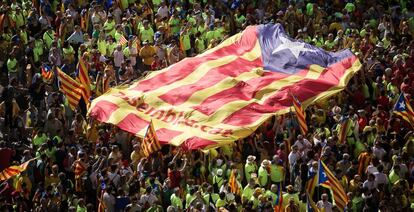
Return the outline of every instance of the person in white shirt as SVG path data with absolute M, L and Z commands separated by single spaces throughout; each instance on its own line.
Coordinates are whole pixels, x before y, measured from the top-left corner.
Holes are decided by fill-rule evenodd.
M 322 194 L 321 196 L 321 200 L 317 202 L 316 206 L 320 209 L 322 209 L 326 212 L 332 212 L 333 204 L 328 201 L 328 195 L 326 194 Z
M 370 165 L 369 164 L 366 170 L 366 173 L 367 175 L 372 174 L 376 172 L 378 172 L 377 166 L 378 168 L 379 163 L 378 159 L 374 157 L 375 158 L 372 158 Z
M 375 175 L 373 174 L 369 174 L 368 178 L 363 184 L 363 188 L 367 188 L 368 190 L 372 190 L 377 188 L 377 181 L 375 179 Z
M 109 182 L 113 184 L 114 186 L 118 187 L 120 185 L 121 179 L 119 174 L 118 173 L 117 166 L 118 165 L 115 164 L 111 165 L 110 170 L 108 173 Z
M 372 148 L 373 155 L 380 160 L 382 160 L 386 154 L 386 151 L 381 147 L 379 142 L 377 141 Z
M 166 18 L 168 18 L 168 8 L 165 1 L 161 3 L 161 5 L 157 11 L 157 16 L 158 14 L 161 19 Z
M 122 47 L 119 43 L 116 48 L 116 49 L 113 54 L 114 60 L 114 65 L 116 69 L 119 69 L 124 61 L 124 54 L 122 50 Z
M 294 170 L 293 168 L 297 161 L 301 156 L 301 155 L 298 150 L 298 146 L 294 145 L 292 147 L 292 151 L 289 153 L 288 158 L 289 163 L 290 167 L 290 170 Z
M 317 207 L 327 212 L 332 212 L 333 205 L 328 200 L 328 195 L 326 194 L 322 194 L 321 199 L 322 200 L 320 200 L 316 203 L 316 207 Z
M 140 199 L 140 205 L 142 205 L 144 210 L 145 210 L 154 205 L 158 200 L 156 196 L 152 193 L 152 189 L 149 185 L 146 189 L 146 190 L 145 194 L 142 195 Z
M 126 55 L 130 61 L 130 65 L 131 63 L 132 67 L 135 67 L 136 65 L 136 60 L 138 53 L 138 51 L 136 47 L 133 46 L 135 38 L 134 36 L 130 36 L 129 38 L 128 45 L 124 50 L 124 55 Z
M 374 173 L 375 177 L 375 181 L 376 181 L 378 185 L 383 184 L 383 185 L 387 185 L 388 183 L 388 177 L 387 175 L 383 173 L 383 169 L 384 169 L 383 165 L 379 165 L 377 169 L 379 169 L 377 170 L 379 171 Z
M 111 187 L 107 187 L 103 195 L 103 202 L 106 208 L 105 212 L 115 212 L 115 207 L 116 199 L 114 195 L 112 195 L 112 189 Z
M 296 145 L 298 147 L 298 151 L 303 155 L 307 155 L 305 154 L 311 149 L 312 145 L 307 139 L 303 138 L 303 136 L 302 135 L 298 135 L 297 140 L 294 145 Z
M 131 199 L 131 203 L 126 206 L 126 211 L 131 212 L 140 212 L 142 211 L 142 207 L 138 204 L 138 200 L 137 197 L 133 196 Z

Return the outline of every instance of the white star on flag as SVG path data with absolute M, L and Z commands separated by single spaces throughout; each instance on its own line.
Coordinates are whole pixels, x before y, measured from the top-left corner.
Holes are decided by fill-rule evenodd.
M 400 101 L 399 106 L 401 109 L 405 109 L 405 105 L 404 102 L 401 102 Z
M 306 48 L 305 47 L 305 43 L 292 41 L 289 39 L 285 37 L 282 36 L 280 37 L 281 43 L 275 50 L 273 50 L 272 54 L 275 54 L 281 51 L 286 49 L 290 51 L 295 57 L 297 60 L 301 52 L 314 52 L 314 50 Z
M 401 109 L 405 109 L 405 103 L 404 102 L 400 102 L 399 105 L 400 110 Z

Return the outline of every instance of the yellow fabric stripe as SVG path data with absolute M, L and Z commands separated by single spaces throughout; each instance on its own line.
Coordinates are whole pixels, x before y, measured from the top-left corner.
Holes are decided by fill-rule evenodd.
M 254 102 L 259 104 L 263 104 L 267 99 L 276 93 L 280 91 L 281 88 L 288 86 L 293 85 L 298 82 L 305 79 L 317 79 L 321 73 L 321 69 L 310 69 L 305 77 L 296 75 L 292 75 L 288 77 L 278 80 L 266 86 L 256 93 L 256 94 L 251 100 L 247 101 L 242 100 L 236 101 L 231 102 L 222 106 L 221 108 L 217 109 L 215 113 L 210 116 L 210 119 L 215 121 L 215 123 L 219 124 L 226 118 L 234 112 Z M 264 114 L 263 116 L 267 118 L 275 114 Z M 254 123 L 249 126 L 255 126 L 257 122 L 260 122 L 260 120 Z
M 225 40 L 214 48 L 208 50 L 201 54 L 196 56 L 197 57 L 201 57 L 205 55 L 209 54 L 213 52 L 231 45 L 239 41 L 242 36 L 242 33 L 238 33 L 229 38 Z M 175 63 L 167 68 L 157 71 L 149 72 L 149 74 L 144 78 L 146 79 L 150 79 L 157 75 L 173 69 Z M 190 58 L 185 58 L 182 60 L 187 60 Z
M 211 60 L 203 63 L 190 74 L 183 79 L 170 84 L 159 88 L 145 93 L 146 96 L 157 97 L 163 94 L 168 92 L 173 89 L 186 85 L 195 83 L 204 77 L 210 70 L 227 64 L 240 58 L 246 59 L 247 60 L 252 61 L 260 57 L 261 57 L 260 50 L 260 45 L 258 41 L 257 41 L 255 46 L 252 51 L 248 52 L 243 55 L 239 57 L 235 55 L 229 55 L 215 60 Z M 153 101 L 157 102 L 161 102 L 163 101 L 157 98 L 152 98 Z M 164 106 L 170 106 L 169 104 Z

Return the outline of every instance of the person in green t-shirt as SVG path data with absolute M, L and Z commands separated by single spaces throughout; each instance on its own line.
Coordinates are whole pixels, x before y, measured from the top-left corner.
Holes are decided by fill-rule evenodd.
M 153 43 L 154 39 L 154 32 L 152 28 L 150 27 L 148 19 L 143 21 L 143 25 L 140 29 L 140 40 L 144 41 L 147 40 L 151 43 Z
M 178 18 L 176 13 L 175 13 L 173 14 L 172 14 L 171 18 L 170 18 L 168 23 L 171 29 L 171 34 L 174 35 L 179 33 L 180 31 L 180 20 Z
M 97 45 L 98 49 L 102 56 L 103 55 L 107 55 L 107 45 L 108 45 L 106 40 L 105 38 L 105 34 L 101 33 L 101 34 L 98 40 L 97 41 Z
M 260 167 L 259 168 L 258 172 L 259 182 L 260 186 L 266 188 L 269 180 L 269 174 L 268 170 L 270 165 L 270 163 L 267 159 L 263 160 Z
M 270 190 L 267 190 L 265 193 L 265 194 L 267 197 L 272 199 L 272 206 L 275 206 L 276 202 L 276 201 L 278 198 L 278 193 L 277 195 L 278 190 L 278 186 L 276 184 L 272 184 Z
M 215 35 L 214 24 L 211 24 L 209 27 L 209 31 L 207 32 L 205 36 L 207 41 L 207 45 L 210 45 L 211 41 L 214 40 L 215 40 Z
M 14 50 L 12 50 L 12 53 L 10 57 L 7 61 L 7 68 L 9 76 L 9 79 L 16 78 L 18 77 L 18 62 L 14 52 Z
M 50 49 L 53 41 L 54 41 L 55 37 L 55 32 L 54 32 L 52 27 L 49 27 L 47 31 L 43 34 L 43 41 L 45 42 L 47 49 Z
M 180 44 L 181 44 L 183 49 L 186 54 L 187 57 L 191 56 L 191 46 L 190 37 L 189 26 L 186 26 L 183 30 L 180 35 Z
M 116 41 L 116 43 L 120 43 L 119 42 L 122 36 L 124 36 L 124 31 L 123 33 L 122 25 L 118 24 L 116 27 L 116 31 L 114 37 Z
M 345 9 L 348 13 L 353 13 L 354 12 L 356 8 L 354 4 L 352 2 L 348 2 L 345 6 L 344 10 Z
M 114 38 L 113 38 L 110 36 L 108 36 L 107 39 L 107 52 L 106 56 L 111 57 L 113 56 L 113 53 L 117 46 L 118 45 L 114 42 Z
M 116 25 L 115 20 L 114 20 L 112 15 L 110 15 L 112 14 L 108 15 L 108 19 L 106 21 L 103 26 L 103 29 L 106 35 L 109 35 L 114 36 L 116 31 L 115 28 Z
M 43 131 L 43 130 L 40 129 L 34 137 L 33 140 L 33 144 L 35 147 L 39 147 L 43 144 L 47 142 L 48 137 L 47 136 Z
M 195 36 L 196 36 L 195 45 L 196 49 L 196 53 L 198 54 L 202 53 L 205 49 L 205 42 L 203 38 L 201 37 L 201 33 L 199 32 L 197 32 Z
M 253 196 L 254 190 L 256 184 L 254 179 L 251 179 L 247 182 L 249 182 L 247 186 L 243 189 L 242 194 L 242 203 L 249 201 L 252 196 Z
M 226 193 L 224 192 L 220 192 L 219 197 L 219 198 L 216 202 L 215 204 L 216 208 L 224 207 L 227 203 L 226 198 Z
M 332 33 L 331 32 L 328 36 L 328 38 L 325 42 L 325 44 L 324 44 L 326 49 L 328 50 L 332 50 L 334 48 L 335 44 L 334 38 Z
M 170 198 L 171 204 L 173 206 L 179 210 L 180 211 L 184 209 L 183 206 L 183 204 L 179 194 L 180 194 L 180 192 L 179 188 L 175 188 L 173 193 Z
M 400 174 L 400 167 L 399 165 L 395 165 L 392 170 L 391 170 L 389 175 L 388 178 L 389 176 L 389 181 L 391 184 L 392 185 L 400 179 L 399 172 Z
M 40 36 L 36 38 L 35 42 L 35 46 L 33 50 L 34 54 L 34 61 L 35 63 L 39 63 L 42 56 L 43 56 L 44 52 L 44 43 Z

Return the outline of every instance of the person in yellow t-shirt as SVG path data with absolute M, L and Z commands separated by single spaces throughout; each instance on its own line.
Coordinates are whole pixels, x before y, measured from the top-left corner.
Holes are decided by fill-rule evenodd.
M 108 35 L 115 36 L 115 31 L 116 33 L 115 27 L 116 25 L 115 20 L 114 20 L 112 15 L 110 15 L 112 14 L 108 15 L 108 19 L 106 21 L 103 26 L 103 29 L 105 33 L 104 34 Z
M 154 59 L 154 57 L 153 57 L 156 53 L 156 52 L 155 48 L 151 45 L 149 44 L 148 40 L 145 40 L 143 43 L 143 47 L 140 49 L 139 54 L 139 55 L 142 59 L 143 63 L 145 67 L 145 71 L 149 70 L 151 69 L 151 65 Z
M 140 29 L 140 34 L 139 38 L 144 41 L 146 40 L 150 42 L 151 43 L 153 43 L 154 39 L 154 32 L 152 28 L 150 27 L 148 19 L 143 21 L 143 25 Z

